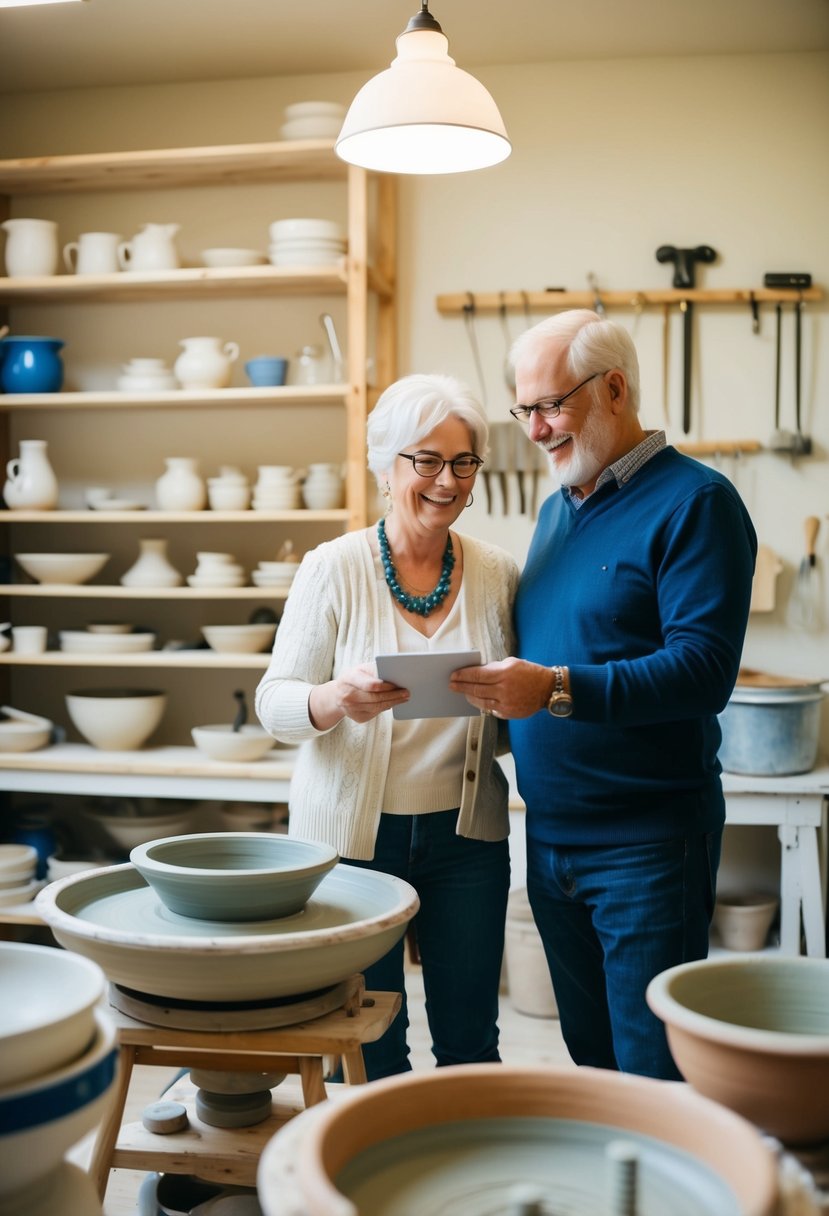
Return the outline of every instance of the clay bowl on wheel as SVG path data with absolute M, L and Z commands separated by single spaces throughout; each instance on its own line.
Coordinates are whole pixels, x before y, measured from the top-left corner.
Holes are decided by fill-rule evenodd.
M 829 963 L 823 959 L 793 956 L 744 954 L 681 964 L 658 975 L 647 988 L 647 1001 L 666 1026 L 669 1045 L 682 1075 L 696 1090 L 739 1113 L 786 1144 L 806 1144 L 829 1140 Z
M 301 1211 L 308 1216 L 407 1216 L 411 1213 L 495 1214 L 633 1211 L 622 1199 L 637 1194 L 636 1212 L 675 1216 L 772 1216 L 779 1213 L 779 1187 L 774 1154 L 757 1130 L 740 1117 L 695 1093 L 689 1086 L 584 1067 L 512 1067 L 488 1064 L 447 1067 L 428 1073 L 411 1073 L 349 1088 L 341 1099 L 318 1104 L 285 1125 L 266 1147 L 258 1166 L 257 1191 L 265 1216 Z
M 194 918 L 227 921 L 250 921 L 292 916 L 303 908 L 321 881 L 340 859 L 335 849 L 327 845 L 269 833 L 241 832 L 217 832 L 193 834 L 151 841 L 133 849 L 130 854 L 131 862 L 172 911 Z

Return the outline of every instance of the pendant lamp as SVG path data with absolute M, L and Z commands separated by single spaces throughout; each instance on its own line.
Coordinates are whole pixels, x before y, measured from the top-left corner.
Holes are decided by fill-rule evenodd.
M 372 170 L 404 174 L 446 174 L 483 168 L 502 162 L 512 151 L 503 121 L 491 94 L 473 76 L 458 68 L 448 53 L 448 39 L 428 9 L 428 0 L 421 0 L 421 11 L 410 20 L 404 32 L 396 39 L 397 55 L 390 67 L 367 82 L 353 100 L 334 148 L 344 161 Z

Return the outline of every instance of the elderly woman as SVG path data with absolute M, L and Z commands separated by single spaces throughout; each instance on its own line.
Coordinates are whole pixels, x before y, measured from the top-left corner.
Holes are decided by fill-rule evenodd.
M 507 783 L 495 759 L 499 725 L 493 716 L 397 720 L 390 711 L 410 698 L 406 690 L 378 679 L 374 659 L 379 654 L 478 649 L 483 663 L 507 657 L 513 649 L 511 607 L 519 572 L 506 552 L 451 530 L 467 504 L 487 449 L 488 427 L 481 407 L 464 384 L 442 375 L 411 375 L 384 391 L 368 420 L 368 463 L 388 504 L 378 525 L 328 541 L 306 555 L 294 580 L 267 671 L 257 690 L 256 709 L 263 726 L 283 743 L 301 744 L 290 795 L 290 833 L 334 845 L 345 862 L 395 875 L 413 884 L 422 902 L 415 922 L 433 1051 L 438 1065 L 498 1061 L 498 992 L 509 880 Z M 381 1040 L 363 1050 L 369 1079 L 409 1071 L 403 941 L 364 974 L 368 989 L 402 992 L 404 1009 Z

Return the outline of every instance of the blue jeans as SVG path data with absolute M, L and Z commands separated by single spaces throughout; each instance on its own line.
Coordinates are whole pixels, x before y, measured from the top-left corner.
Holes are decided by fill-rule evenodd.
M 386 872 L 408 881 L 416 890 L 422 903 L 414 922 L 422 967 L 427 1017 L 437 1066 L 498 1061 L 498 998 L 510 873 L 508 841 L 481 842 L 456 835 L 457 809 L 416 816 L 381 815 L 374 858 L 369 861 L 343 860 L 344 864 Z M 406 1033 L 408 1022 L 404 975 L 404 939 L 376 963 L 364 970 L 367 990 L 401 992 L 403 999 L 402 1009 L 380 1041 L 362 1047 L 369 1080 L 412 1070 Z
M 557 847 L 530 840 L 527 849 L 528 896 L 543 943 L 554 987 L 564 1040 L 574 1062 L 669 1080 L 682 1079 L 668 1048 L 664 1025 L 648 1008 L 644 994 L 650 980 L 658 973 L 680 963 L 706 957 L 722 831 L 670 841 L 603 847 Z

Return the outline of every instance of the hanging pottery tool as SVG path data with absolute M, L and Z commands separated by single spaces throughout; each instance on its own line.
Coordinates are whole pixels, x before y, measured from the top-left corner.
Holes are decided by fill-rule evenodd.
M 593 309 L 602 319 L 606 319 L 606 309 L 600 294 L 596 275 L 592 271 L 587 274 L 588 284 L 593 293 Z
M 664 303 L 663 309 L 662 349 L 663 365 L 663 382 L 662 387 L 663 409 L 663 420 L 667 427 L 670 422 L 670 332 L 671 327 L 670 304 Z
M 781 427 L 780 421 L 781 371 L 782 321 L 782 305 L 779 301 L 775 307 L 775 365 L 774 430 L 769 442 L 770 450 L 796 455 L 806 455 L 812 453 L 812 438 L 802 433 L 801 420 L 802 346 L 802 314 L 803 302 L 801 298 L 795 305 L 794 319 L 795 333 L 795 432 Z
M 237 709 L 232 726 L 233 733 L 238 733 L 247 722 L 248 712 L 245 694 L 243 690 L 237 690 L 232 694 L 237 703 Z
M 788 606 L 787 623 L 794 628 L 812 631 L 818 629 L 821 623 L 821 592 L 820 575 L 817 565 L 816 547 L 820 521 L 817 516 L 809 516 L 804 521 L 804 530 L 805 552 L 800 564 Z
M 323 313 L 320 317 L 320 322 L 326 334 L 332 359 L 332 378 L 334 383 L 342 383 L 345 379 L 345 360 L 338 339 L 333 319 L 329 313 Z
M 693 289 L 695 285 L 697 262 L 709 264 L 715 261 L 717 254 L 711 246 L 703 245 L 686 249 L 665 245 L 659 247 L 656 252 L 657 261 L 661 263 L 672 263 L 674 267 L 673 287 Z M 691 389 L 693 358 L 693 305 L 690 299 L 684 299 L 679 302 L 683 316 L 683 407 L 682 424 L 684 433 L 688 434 L 691 429 Z
M 491 471 L 497 474 L 502 497 L 502 513 L 507 516 L 510 512 L 508 486 L 508 475 L 513 465 L 512 438 L 510 434 L 513 424 L 500 422 L 492 424 L 490 431 L 490 455 Z
M 505 294 L 502 290 L 499 294 L 499 316 L 505 343 L 505 351 L 503 361 L 503 375 L 506 386 L 509 391 L 512 405 L 515 387 L 515 375 L 510 356 L 512 341 L 508 323 Z
M 463 317 L 480 387 L 482 405 L 486 406 L 487 402 L 486 390 L 475 325 L 476 307 L 473 293 L 466 292 L 467 299 L 463 307 Z
M 508 428 L 508 436 L 512 449 L 510 463 L 515 473 L 518 496 L 518 510 L 521 515 L 527 514 L 527 506 L 525 472 L 528 466 L 531 454 L 529 449 L 536 447 L 528 438 L 523 428 L 517 425 L 505 424 Z

